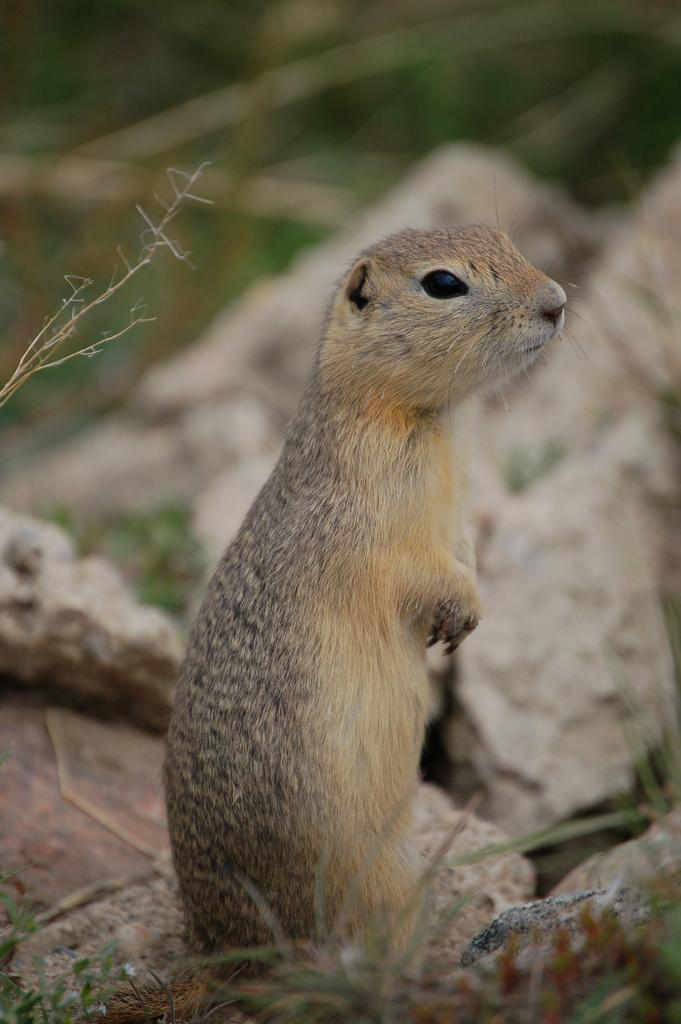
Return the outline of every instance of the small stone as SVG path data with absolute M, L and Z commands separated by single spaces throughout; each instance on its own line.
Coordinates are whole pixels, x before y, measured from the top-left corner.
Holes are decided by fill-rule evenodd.
M 577 944 L 584 940 L 582 922 L 584 910 L 587 906 L 593 914 L 616 917 L 624 926 L 631 927 L 645 923 L 650 917 L 649 903 L 643 894 L 635 889 L 624 888 L 617 890 L 594 890 L 578 892 L 568 895 L 549 897 L 512 908 L 503 913 L 470 941 L 461 955 L 462 966 L 468 966 L 504 948 L 510 939 L 514 940 L 516 951 L 530 945 L 534 947 L 544 939 L 559 930 L 568 933 Z

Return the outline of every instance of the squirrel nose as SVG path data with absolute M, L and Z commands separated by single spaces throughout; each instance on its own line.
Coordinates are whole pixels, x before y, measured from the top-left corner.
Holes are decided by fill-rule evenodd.
M 546 306 L 542 308 L 542 316 L 554 324 L 557 324 L 567 303 L 563 302 L 559 304 L 550 306 Z

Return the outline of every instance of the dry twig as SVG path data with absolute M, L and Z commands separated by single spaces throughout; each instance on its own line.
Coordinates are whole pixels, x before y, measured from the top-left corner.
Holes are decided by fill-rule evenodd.
M 69 770 L 65 742 L 58 717 L 48 709 L 45 713 L 45 722 L 55 755 L 60 795 L 64 800 L 69 802 L 97 822 L 123 842 L 139 852 L 151 858 L 158 857 L 158 850 L 133 835 L 111 815 L 78 792 Z
M 87 298 L 87 292 L 94 282 L 89 278 L 73 275 L 65 275 L 65 280 L 70 292 L 62 301 L 60 308 L 49 318 L 25 350 L 9 380 L 0 389 L 0 408 L 4 405 L 29 378 L 48 368 L 53 368 L 80 357 L 90 358 L 100 353 L 104 346 L 124 336 L 135 326 L 156 319 L 144 314 L 143 302 L 139 300 L 131 307 L 129 321 L 116 331 L 102 333 L 99 339 L 62 355 L 65 344 L 75 338 L 85 319 L 94 308 L 106 302 L 119 292 L 150 263 L 159 249 L 168 249 L 176 259 L 187 263 L 190 255 L 169 233 L 170 226 L 185 202 L 211 203 L 210 199 L 197 195 L 194 191 L 206 165 L 202 165 L 189 174 L 170 167 L 167 174 L 174 196 L 169 204 L 154 196 L 165 212 L 157 222 L 138 204 L 137 209 L 146 226 L 140 237 L 141 247 L 134 261 L 130 262 L 119 247 L 118 253 L 125 271 L 118 277 L 119 267 L 115 268 L 108 286 L 93 298 Z

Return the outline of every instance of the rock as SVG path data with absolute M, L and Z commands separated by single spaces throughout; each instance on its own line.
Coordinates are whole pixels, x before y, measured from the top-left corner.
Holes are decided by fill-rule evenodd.
M 193 529 L 205 552 L 207 564 L 212 568 L 216 564 L 229 542 L 233 539 L 253 501 L 268 478 L 276 461 L 275 455 L 263 456 L 254 459 L 238 461 L 222 472 L 198 496 L 194 504 Z
M 645 532 L 645 544 L 650 556 L 649 573 L 659 592 L 667 595 L 681 592 L 681 545 L 679 541 L 679 524 L 681 520 L 681 447 L 660 417 L 658 409 L 641 407 L 621 417 L 609 431 L 602 433 L 597 446 L 614 468 L 638 494 L 639 505 L 646 510 L 642 525 Z M 661 644 L 667 642 L 661 637 Z
M 462 965 L 467 966 L 507 946 L 510 940 L 514 939 L 514 948 L 519 951 L 525 950 L 534 958 L 538 958 L 542 942 L 559 931 L 569 936 L 573 948 L 584 940 L 583 917 L 587 910 L 594 916 L 614 916 L 627 928 L 645 923 L 650 917 L 649 902 L 640 891 L 633 889 L 614 890 L 584 891 L 562 896 L 554 896 L 532 902 L 507 910 L 470 941 L 461 955 Z
M 619 386 L 610 394 L 610 402 L 623 412 L 644 395 L 656 402 L 662 394 L 681 394 L 681 351 L 679 345 L 678 323 L 681 317 L 681 298 L 677 284 L 681 270 L 681 147 L 669 165 L 643 194 L 630 221 L 621 227 L 604 251 L 602 264 L 593 282 L 593 296 L 588 305 L 593 324 L 591 330 L 599 333 L 609 342 L 603 353 L 601 377 L 606 375 Z
M 681 808 L 676 808 L 653 823 L 643 835 L 615 847 L 605 853 L 595 855 L 569 872 L 553 890 L 552 895 L 561 895 L 592 888 L 634 886 L 681 871 Z
M 159 423 L 143 421 L 134 416 L 117 415 L 71 442 L 63 444 L 43 462 L 39 459 L 20 472 L 16 488 L 8 481 L 6 488 L 10 505 L 42 513 L 56 506 L 67 508 L 74 521 L 105 520 L 115 513 L 143 513 L 170 499 L 189 499 L 234 460 L 251 460 L 276 449 L 283 425 L 281 414 L 267 407 L 261 399 L 236 387 L 220 401 L 186 409 L 174 420 Z
M 519 458 L 548 471 L 571 456 L 603 445 L 640 490 L 641 500 L 650 506 L 655 575 L 664 590 L 676 593 L 681 587 L 681 547 L 678 543 L 678 523 L 681 516 L 681 461 L 678 442 L 665 419 L 674 413 L 674 395 L 681 395 L 681 358 L 677 326 L 681 319 L 681 294 L 674 284 L 681 272 L 681 148 L 668 168 L 658 176 L 620 227 L 607 238 L 585 288 L 574 290 L 569 299 L 566 336 L 550 348 L 543 363 L 536 365 L 530 379 L 523 377 L 504 388 L 504 401 L 490 395 L 478 423 L 480 460 L 487 460 L 499 480 L 509 488 L 513 462 Z M 487 524 L 493 523 L 498 503 L 487 507 Z M 563 281 L 570 292 L 569 279 Z
M 40 960 L 45 979 L 49 982 L 68 971 L 76 958 L 95 956 L 109 943 L 116 943 L 116 962 L 125 965 L 139 991 L 158 984 L 148 970 L 167 980 L 189 955 L 184 939 L 184 929 L 176 883 L 171 877 L 162 875 L 119 890 L 111 896 L 65 914 L 40 930 L 19 947 L 6 972 L 26 989 L 38 982 L 34 959 Z M 249 1024 L 249 1019 L 235 1011 L 226 1018 L 223 1014 L 219 1019 L 225 1024 Z
M 96 889 L 101 883 L 118 884 L 146 873 L 168 847 L 160 779 L 164 743 L 161 738 L 120 723 L 98 721 L 60 707 L 39 707 L 33 694 L 3 698 L 0 704 L 0 749 L 7 755 L 0 770 L 3 796 L 0 805 L 0 862 L 4 871 L 19 871 L 13 880 L 32 905 L 42 908 L 53 906 L 77 889 Z
M 137 974 L 144 978 L 146 966 L 167 977 L 175 963 L 187 955 L 183 934 L 184 929 L 175 879 L 162 875 L 122 888 L 106 898 L 69 911 L 45 926 L 21 945 L 11 964 L 11 973 L 27 986 L 34 981 L 33 957 L 41 958 L 47 978 L 57 977 L 69 964 L 75 952 L 79 957 L 94 955 L 112 941 L 118 944 L 118 957 L 133 964 Z
M 104 899 L 65 913 L 23 944 L 11 965 L 12 974 L 25 984 L 31 982 L 33 956 L 45 957 L 44 969 L 48 977 L 54 976 L 67 965 L 74 950 L 79 956 L 94 954 L 110 941 L 118 941 L 121 960 L 130 960 L 141 978 L 149 968 L 166 977 L 176 963 L 189 954 L 183 943 L 182 917 L 175 880 L 169 877 L 157 877 L 123 889 Z M 453 970 L 465 942 L 489 917 L 531 894 L 534 881 L 532 865 L 515 852 L 474 864 L 444 866 L 437 874 L 434 885 L 435 906 L 438 913 L 450 910 L 463 898 L 470 897 L 470 901 L 449 921 L 444 932 L 433 936 L 427 952 L 430 968 Z M 448 838 L 452 838 L 449 856 L 457 860 L 484 846 L 505 841 L 505 837 L 497 828 L 455 809 L 448 798 L 433 787 L 423 785 L 418 795 L 415 812 L 415 825 L 419 844 L 428 862 L 438 853 Z
M 81 517 L 97 517 L 119 510 L 147 508 L 172 494 L 189 496 L 210 485 L 214 478 L 233 463 L 275 453 L 285 420 L 292 412 L 306 376 L 330 289 L 354 254 L 377 237 L 406 226 L 423 226 L 481 220 L 511 228 L 515 241 L 531 260 L 541 266 L 582 266 L 600 245 L 602 232 L 599 219 L 580 210 L 560 192 L 536 181 L 504 155 L 465 144 L 443 148 L 417 166 L 400 185 L 329 241 L 303 252 L 288 272 L 269 282 L 258 282 L 222 314 L 197 343 L 145 375 L 133 399 L 132 408 L 54 451 L 38 455 L 4 480 L 0 493 L 12 507 L 38 511 L 59 503 Z
M 181 651 L 175 627 L 161 611 L 137 604 L 114 568 L 99 558 L 76 558 L 71 544 L 57 527 L 0 508 L 0 672 L 27 684 L 40 684 L 69 694 L 88 705 L 124 711 L 128 717 L 158 730 L 165 726 L 172 701 L 173 689 Z
M 511 907 L 518 899 L 525 899 L 534 892 L 534 870 L 529 859 L 513 852 L 496 855 L 466 863 L 466 859 L 481 850 L 507 842 L 507 836 L 497 827 L 457 808 L 445 794 L 434 786 L 422 784 L 415 808 L 415 826 L 418 844 L 427 864 L 440 865 L 435 871 L 430 888 L 433 914 L 424 941 L 424 969 L 429 975 L 446 977 L 456 968 L 463 946 L 489 916 Z
M 522 377 L 504 390 L 506 400 L 502 405 L 492 396 L 480 425 L 484 438 L 483 448 L 490 454 L 502 475 L 512 453 L 518 447 L 537 450 L 549 440 L 558 440 L 568 452 L 587 448 L 605 427 L 632 412 L 661 417 L 660 397 L 681 394 L 681 349 L 678 342 L 678 324 L 681 317 L 681 295 L 675 284 L 681 274 L 681 147 L 669 167 L 659 174 L 621 225 L 607 239 L 583 289 L 561 278 L 569 293 L 565 338 L 550 347 L 544 360 L 534 369 L 530 380 Z
M 668 703 L 668 641 L 657 611 L 656 591 L 678 593 L 681 588 L 681 461 L 679 445 L 665 421 L 660 394 L 681 394 L 681 360 L 675 326 L 681 321 L 680 293 L 671 283 L 681 274 L 678 240 L 681 233 L 681 154 L 643 196 L 637 208 L 606 245 L 573 320 L 568 312 L 568 334 L 526 380 L 505 388 L 505 403 L 489 397 L 479 419 L 478 463 L 472 484 L 483 601 L 483 623 L 458 653 L 460 711 L 449 725 L 447 747 L 455 768 L 453 791 L 459 800 L 482 787 L 490 794 L 481 811 L 512 832 L 540 827 L 630 786 L 636 755 L 628 738 L 619 678 L 643 707 L 634 737 L 651 729 L 647 743 L 657 740 Z M 520 494 L 511 493 L 513 462 L 518 456 L 532 469 Z
M 481 812 L 513 835 L 546 826 L 629 788 L 635 777 L 635 763 L 641 751 L 660 738 L 674 708 L 672 675 L 647 544 L 647 522 L 637 486 L 604 448 L 568 460 L 524 493 L 506 499 L 484 553 L 482 584 L 483 623 L 459 650 L 460 679 L 456 694 L 464 715 L 451 724 L 449 751 L 461 768 L 460 779 L 473 772 L 472 790 L 482 786 L 487 794 Z

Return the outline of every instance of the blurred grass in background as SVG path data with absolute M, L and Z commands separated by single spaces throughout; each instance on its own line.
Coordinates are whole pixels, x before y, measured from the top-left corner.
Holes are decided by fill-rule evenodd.
M 560 180 L 584 203 L 624 202 L 665 158 L 681 133 L 681 5 L 671 0 L 573 0 L 512 3 L 501 0 L 288 0 L 277 2 L 198 0 L 24 0 L 3 5 L 0 57 L 2 112 L 0 143 L 0 376 L 5 380 L 22 351 L 64 295 L 63 274 L 82 274 L 106 284 L 116 262 L 116 244 L 136 252 L 141 225 L 133 208 L 138 201 L 150 209 L 169 165 L 190 169 L 209 159 L 208 191 L 216 205 L 183 210 L 176 233 L 193 253 L 196 272 L 163 253 L 131 292 L 105 305 L 89 324 L 93 339 L 126 321 L 129 307 L 141 296 L 155 318 L 98 356 L 37 376 L 0 414 L 6 441 L 61 436 L 123 401 L 144 367 L 194 339 L 214 314 L 253 279 L 284 267 L 298 247 L 322 237 L 398 178 L 408 164 L 444 142 L 463 138 L 503 147 L 541 175 Z

